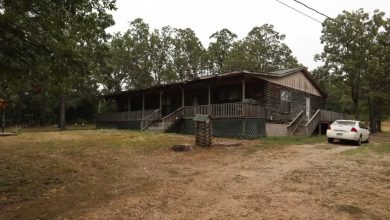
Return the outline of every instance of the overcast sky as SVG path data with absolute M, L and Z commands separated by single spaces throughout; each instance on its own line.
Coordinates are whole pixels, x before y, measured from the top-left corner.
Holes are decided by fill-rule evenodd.
M 323 47 L 320 42 L 321 32 L 322 28 L 320 24 L 279 3 L 275 0 L 169 0 L 117 0 L 117 10 L 113 14 L 116 25 L 108 29 L 109 32 L 125 32 L 128 28 L 129 22 L 137 18 L 143 18 L 145 22 L 149 24 L 151 29 L 160 28 L 164 26 L 169 25 L 175 28 L 192 28 L 205 48 L 209 43 L 209 36 L 213 33 L 223 28 L 227 28 L 238 35 L 239 39 L 243 38 L 252 28 L 266 23 L 273 24 L 278 32 L 286 35 L 285 43 L 292 49 L 293 55 L 297 57 L 299 62 L 306 66 L 311 70 L 320 65 L 313 60 L 314 55 L 321 52 Z M 390 11 L 390 0 L 300 0 L 304 3 L 331 17 L 335 17 L 344 10 L 355 10 L 362 8 L 367 12 L 371 13 L 376 9 L 386 12 L 386 16 L 389 17 Z M 291 0 L 279 0 L 313 17 L 318 20 L 323 21 L 324 17 Z

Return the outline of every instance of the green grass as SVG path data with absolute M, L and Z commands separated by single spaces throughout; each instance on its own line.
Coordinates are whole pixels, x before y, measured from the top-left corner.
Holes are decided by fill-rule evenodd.
M 91 206 L 95 206 L 101 202 L 125 193 L 140 193 L 150 190 L 157 183 L 153 177 L 146 176 L 144 172 L 127 172 L 131 170 L 141 170 L 133 158 L 150 153 L 156 150 L 188 141 L 188 137 L 180 135 L 166 134 L 156 134 L 147 132 L 96 130 L 80 131 L 48 132 L 25 132 L 17 136 L 0 137 L 0 219 L 52 219 L 64 214 L 71 215 Z M 121 183 L 121 187 L 116 187 Z

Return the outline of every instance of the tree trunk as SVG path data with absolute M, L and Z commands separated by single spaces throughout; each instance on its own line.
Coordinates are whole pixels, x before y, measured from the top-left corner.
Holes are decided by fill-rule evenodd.
M 66 109 L 65 104 L 65 95 L 62 94 L 60 98 L 60 119 L 59 128 L 61 131 L 66 129 L 65 122 L 66 122 L 65 113 Z

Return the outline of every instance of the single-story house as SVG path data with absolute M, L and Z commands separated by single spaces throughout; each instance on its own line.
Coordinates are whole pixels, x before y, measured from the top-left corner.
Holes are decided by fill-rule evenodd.
M 118 93 L 105 95 L 99 107 L 100 111 L 97 117 L 97 128 L 133 129 L 142 130 L 167 131 L 190 134 L 194 133 L 194 126 L 193 117 L 197 114 L 207 114 L 211 116 L 213 121 L 213 132 L 214 136 L 254 138 L 265 136 L 286 135 L 311 135 L 316 129 L 321 132 L 321 123 L 326 123 L 344 117 L 339 113 L 322 110 L 327 96 L 325 92 L 321 89 L 306 68 L 301 68 L 290 69 L 261 73 L 245 71 L 238 71 L 202 77 L 187 81 L 152 86 L 147 88 L 129 90 Z

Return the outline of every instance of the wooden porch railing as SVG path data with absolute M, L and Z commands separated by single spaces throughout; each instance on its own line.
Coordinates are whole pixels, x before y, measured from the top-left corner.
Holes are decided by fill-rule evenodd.
M 327 110 L 321 110 L 321 112 L 320 121 L 327 122 L 332 122 L 336 120 L 343 119 L 345 119 L 345 117 L 343 113 L 336 112 Z
M 312 117 L 306 124 L 305 126 L 306 128 L 306 136 L 311 136 L 315 129 L 319 123 L 321 118 L 321 109 L 318 109 Z
M 293 135 L 299 126 L 304 116 L 304 112 L 302 110 L 289 124 L 287 127 L 287 132 L 289 136 Z
M 214 117 L 265 117 L 264 107 L 260 105 L 256 104 L 244 103 L 225 103 L 223 104 L 200 105 L 194 106 L 184 106 L 183 113 L 183 117 L 193 117 L 197 114 L 206 114 Z
M 179 118 L 183 117 L 184 109 L 184 107 L 180 107 L 180 108 L 171 113 L 163 118 L 162 119 L 162 125 L 165 131 L 167 129 L 174 124 L 177 118 Z
M 157 120 L 161 119 L 161 113 L 160 109 L 156 109 L 156 110 L 151 113 L 152 114 L 147 115 L 141 119 L 141 131 L 145 130 L 147 128 L 154 122 Z

